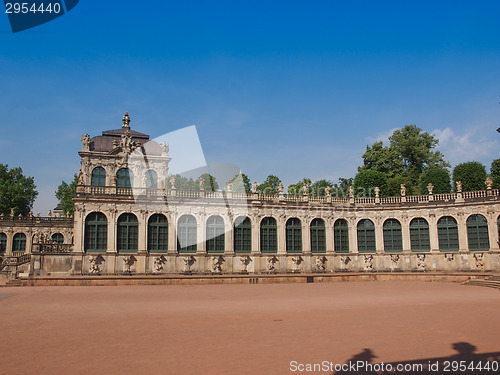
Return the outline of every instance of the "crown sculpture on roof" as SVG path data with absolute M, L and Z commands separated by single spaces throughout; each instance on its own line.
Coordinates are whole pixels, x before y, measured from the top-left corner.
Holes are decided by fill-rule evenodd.
M 122 128 L 125 128 L 130 129 L 130 117 L 127 111 L 123 117 L 123 124 Z

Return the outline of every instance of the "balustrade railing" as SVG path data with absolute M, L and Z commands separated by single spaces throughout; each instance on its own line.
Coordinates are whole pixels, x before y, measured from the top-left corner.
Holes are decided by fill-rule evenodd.
M 354 201 L 355 204 L 398 204 L 403 202 L 412 203 L 416 203 L 434 201 L 453 201 L 461 197 L 465 199 L 472 199 L 494 197 L 500 196 L 500 189 L 494 189 L 457 193 L 446 193 L 430 195 L 416 195 L 380 197 L 346 197 L 309 195 L 307 196 L 302 195 L 284 194 L 280 195 L 276 194 L 249 193 L 217 191 L 202 191 L 159 189 L 141 187 L 137 188 L 127 187 L 91 186 L 81 186 L 78 192 L 87 195 L 101 195 L 163 197 L 195 198 L 218 199 L 222 199 L 226 198 L 238 200 L 247 200 L 249 199 L 267 201 L 307 202 L 328 203 L 348 203 Z M 12 218 L 8 216 L 6 217 L 0 217 L 0 220 L 45 220 L 51 218 Z

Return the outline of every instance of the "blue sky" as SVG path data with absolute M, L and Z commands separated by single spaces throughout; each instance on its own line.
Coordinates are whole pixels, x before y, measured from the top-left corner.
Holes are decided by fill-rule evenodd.
M 453 165 L 477 159 L 488 167 L 493 159 L 499 158 L 500 135 L 495 131 L 500 124 L 500 1 L 403 2 L 399 1 L 249 2 L 202 2 L 136 1 L 104 2 L 81 0 L 78 6 L 64 16 L 34 29 L 12 34 L 6 14 L 0 15 L 0 111 L 1 115 L 0 162 L 22 167 L 26 174 L 34 177 L 40 193 L 33 210 L 44 213 L 58 203 L 53 194 L 61 180 L 70 180 L 79 167 L 80 134 L 99 135 L 101 131 L 120 127 L 122 114 L 128 110 L 132 117 L 131 128 L 156 136 L 190 125 L 196 124 L 207 162 L 234 162 L 253 180 L 263 181 L 268 174 L 277 174 L 287 185 L 308 177 L 314 180 L 354 176 L 366 145 L 388 137 L 394 129 L 412 123 L 440 137 L 440 149 Z

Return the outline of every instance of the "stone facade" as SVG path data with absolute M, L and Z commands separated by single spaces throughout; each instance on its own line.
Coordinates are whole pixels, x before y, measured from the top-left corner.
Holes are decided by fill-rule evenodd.
M 3 272 L 39 275 L 56 274 L 73 275 L 264 274 L 297 273 L 439 271 L 443 272 L 500 271 L 500 191 L 486 182 L 487 189 L 483 191 L 434 194 L 407 196 L 405 186 L 401 187 L 402 196 L 392 197 L 332 197 L 328 188 L 326 196 L 309 196 L 305 185 L 302 195 L 273 195 L 233 191 L 229 183 L 224 191 L 183 191 L 175 189 L 175 182 L 167 184 L 170 157 L 168 144 L 159 144 L 149 140 L 149 136 L 130 130 L 130 118 L 126 115 L 121 129 L 105 132 L 99 137 L 82 136 L 81 167 L 75 202 L 74 218 L 0 217 L 0 235 L 3 240 Z M 25 245 L 22 251 L 22 242 L 17 234 L 25 235 Z M 62 236 L 63 246 L 53 241 L 55 233 L 60 243 Z

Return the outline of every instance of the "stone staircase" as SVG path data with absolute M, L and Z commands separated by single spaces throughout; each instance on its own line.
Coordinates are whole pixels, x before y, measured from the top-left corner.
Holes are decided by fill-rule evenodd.
M 480 286 L 500 289 L 500 276 L 487 276 L 489 277 L 479 278 L 471 278 L 461 284 L 465 285 Z

